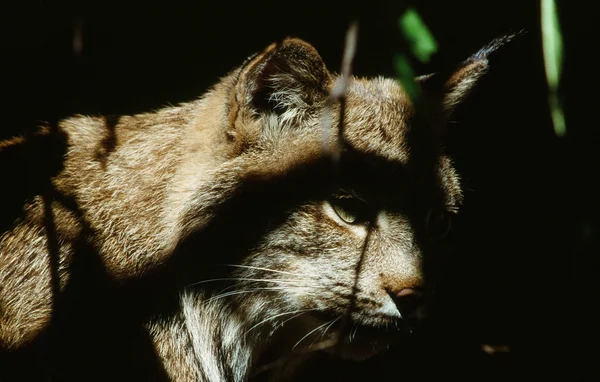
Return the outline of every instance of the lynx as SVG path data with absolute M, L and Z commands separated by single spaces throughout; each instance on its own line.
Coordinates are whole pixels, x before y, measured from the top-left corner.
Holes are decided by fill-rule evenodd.
M 74 116 L 29 138 L 0 142 L 0 155 L 6 159 L 50 145 L 56 149 L 41 160 L 58 162 L 51 174 L 26 196 L 22 213 L 0 237 L 0 353 L 6 378 L 52 378 L 58 380 L 110 380 L 243 381 L 262 374 L 273 380 L 286 379 L 316 352 L 327 352 L 345 359 L 363 360 L 385 350 L 411 333 L 422 309 L 424 289 L 423 260 L 442 251 L 450 217 L 458 211 L 462 198 L 458 175 L 443 148 L 444 120 L 488 69 L 487 55 L 502 42 L 495 41 L 467 60 L 450 76 L 431 75 L 417 78 L 429 107 L 421 114 L 396 79 L 350 77 L 344 102 L 332 102 L 330 95 L 339 77 L 328 70 L 314 47 L 298 39 L 288 38 L 253 56 L 195 101 L 141 115 L 113 117 Z M 0 169 L 8 182 L 18 182 L 8 163 Z

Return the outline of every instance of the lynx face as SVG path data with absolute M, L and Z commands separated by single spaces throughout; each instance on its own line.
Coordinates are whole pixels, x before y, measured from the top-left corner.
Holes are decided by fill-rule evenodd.
M 345 147 L 328 180 L 320 180 L 298 205 L 285 212 L 283 220 L 269 228 L 260 243 L 242 263 L 234 274 L 238 281 L 232 290 L 241 292 L 236 297 L 237 303 L 245 308 L 250 316 L 259 315 L 273 328 L 284 323 L 282 333 L 296 341 L 296 347 L 310 347 L 313 343 L 328 339 L 333 351 L 345 357 L 363 358 L 373 354 L 412 329 L 423 301 L 424 283 L 422 265 L 423 257 L 439 249 L 450 224 L 451 215 L 456 213 L 461 197 L 458 179 L 448 159 L 426 145 L 428 141 L 415 142 L 419 137 L 411 136 L 411 106 L 399 85 L 389 80 L 353 80 L 349 90 L 344 136 Z M 420 145 L 426 147 L 425 152 L 419 152 Z

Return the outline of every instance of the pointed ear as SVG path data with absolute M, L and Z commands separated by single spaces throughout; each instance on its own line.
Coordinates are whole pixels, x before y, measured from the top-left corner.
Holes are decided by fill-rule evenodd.
M 288 120 L 304 116 L 327 98 L 329 94 L 332 82 L 332 76 L 314 47 L 300 39 L 288 38 L 278 44 L 272 44 L 261 53 L 250 58 L 242 68 L 234 88 L 233 100 L 239 111 L 248 111 L 255 116 L 264 113 L 273 113 Z
M 519 34 L 511 34 L 495 39 L 465 61 L 449 76 L 442 76 L 435 74 L 418 77 L 416 80 L 421 86 L 428 98 L 433 99 L 441 106 L 445 116 L 450 115 L 458 104 L 462 102 L 476 85 L 478 81 L 489 69 L 489 63 L 488 58 L 494 52 L 517 36 Z

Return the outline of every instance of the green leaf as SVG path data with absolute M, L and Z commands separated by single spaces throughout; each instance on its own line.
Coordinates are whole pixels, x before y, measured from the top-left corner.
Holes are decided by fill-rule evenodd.
M 541 0 L 541 16 L 542 38 L 545 68 L 549 92 L 549 102 L 555 133 L 558 137 L 566 135 L 566 128 L 563 110 L 558 94 L 558 90 L 562 68 L 563 52 L 563 48 L 562 35 L 560 31 L 556 5 L 554 0 Z
M 397 74 L 399 80 L 403 86 L 409 97 L 415 104 L 419 102 L 421 97 L 420 88 L 415 81 L 415 75 L 409 60 L 406 55 L 398 54 L 394 56 L 394 64 Z
M 417 11 L 412 8 L 408 8 L 400 17 L 398 23 L 401 31 L 408 42 L 413 55 L 422 62 L 426 63 L 437 50 L 437 44 L 433 36 L 417 12 Z

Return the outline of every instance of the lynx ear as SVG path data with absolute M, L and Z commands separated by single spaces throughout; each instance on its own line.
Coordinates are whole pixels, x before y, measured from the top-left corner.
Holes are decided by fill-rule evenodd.
M 440 76 L 436 74 L 418 77 L 417 81 L 422 87 L 427 95 L 434 98 L 441 106 L 445 115 L 450 115 L 457 105 L 461 103 L 475 86 L 480 78 L 488 71 L 489 67 L 488 57 L 499 48 L 512 40 L 517 34 L 511 34 L 495 39 L 461 64 L 456 71 L 449 76 Z
M 300 39 L 289 38 L 278 44 L 272 44 L 261 53 L 251 57 L 241 69 L 234 91 L 234 101 L 239 109 L 249 109 L 255 115 L 270 112 L 283 117 L 287 120 L 301 117 L 312 110 L 328 96 L 331 87 L 332 77 L 315 48 Z

